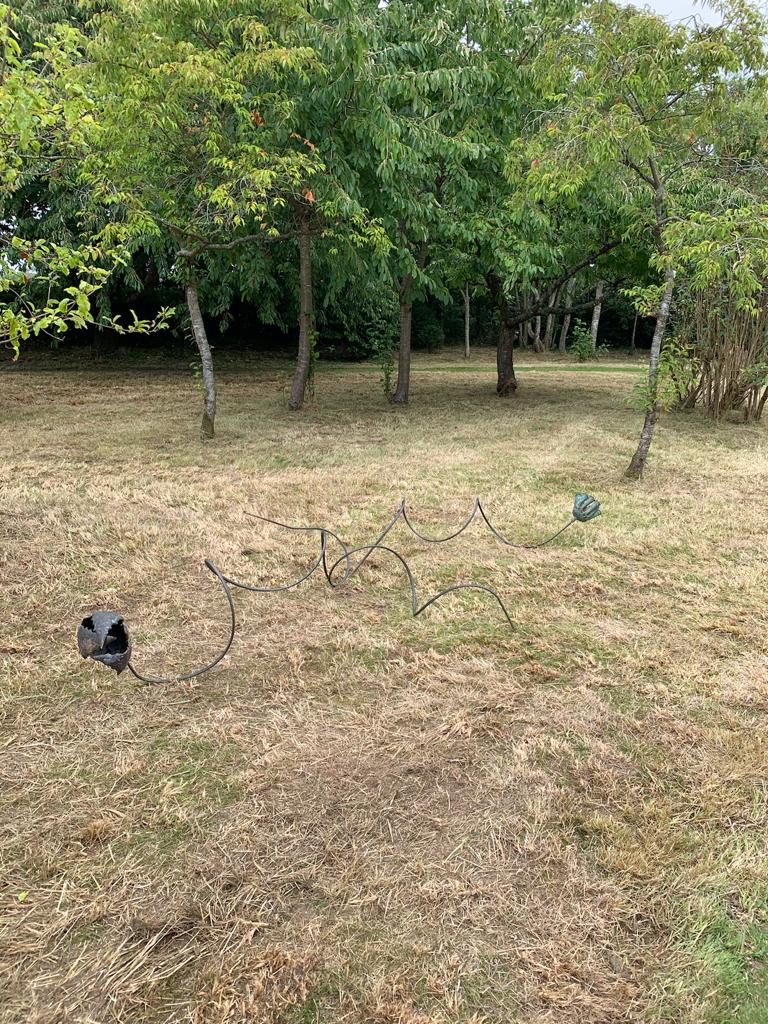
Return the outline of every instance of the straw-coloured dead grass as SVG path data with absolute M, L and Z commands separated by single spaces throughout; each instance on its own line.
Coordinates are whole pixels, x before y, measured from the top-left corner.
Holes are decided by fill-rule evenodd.
M 626 401 L 633 375 L 532 366 L 514 399 L 496 400 L 489 368 L 478 360 L 468 372 L 430 356 L 419 361 L 409 410 L 387 407 L 367 367 L 320 367 L 314 402 L 299 416 L 283 411 L 284 366 L 274 362 L 222 373 L 219 439 L 209 444 L 195 439 L 198 399 L 184 370 L 139 367 L 123 377 L 113 364 L 57 373 L 19 366 L 2 373 L 0 732 L 2 903 L 0 1019 L 12 1022 L 189 1022 L 193 1024 L 616 1024 L 627 1022 L 754 1024 L 767 1018 L 766 716 L 768 712 L 768 615 L 766 601 L 766 429 L 671 416 L 662 423 L 646 479 L 639 487 L 620 477 L 639 425 Z M 353 542 L 364 543 L 407 496 L 418 522 L 437 532 L 461 520 L 479 494 L 503 531 L 525 540 L 558 528 L 581 488 L 602 498 L 605 515 L 540 551 L 510 552 L 480 530 L 435 550 L 398 531 L 392 542 L 410 558 L 421 592 L 470 578 L 499 588 L 514 615 L 514 632 L 481 594 L 459 594 L 412 620 L 398 566 L 379 552 L 352 585 L 333 593 L 317 580 L 274 598 L 237 592 L 239 634 L 224 664 L 195 683 L 146 690 L 77 657 L 73 630 L 92 607 L 118 607 L 132 632 L 137 666 L 150 672 L 177 671 L 204 661 L 226 635 L 226 608 L 204 557 L 241 579 L 282 581 L 310 562 L 317 541 L 258 525 L 243 510 L 328 525 Z

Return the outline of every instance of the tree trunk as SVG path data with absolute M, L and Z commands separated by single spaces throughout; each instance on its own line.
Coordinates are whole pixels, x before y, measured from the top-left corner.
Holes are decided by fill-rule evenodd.
M 654 428 L 659 416 L 659 408 L 657 398 L 657 379 L 661 346 L 669 315 L 675 282 L 675 270 L 669 267 L 665 270 L 665 288 L 657 316 L 650 354 L 648 378 L 648 391 L 650 407 L 646 414 L 639 443 L 625 474 L 629 479 L 639 479 L 642 475 L 649 452 L 653 436 Z
M 312 348 L 314 341 L 314 321 L 311 256 L 311 236 L 309 224 L 309 212 L 301 207 L 298 214 L 299 228 L 300 295 L 299 340 L 297 361 L 288 402 L 289 410 L 296 411 L 302 408 L 311 366 Z
M 573 294 L 575 287 L 576 279 L 575 275 L 568 280 L 566 287 L 566 303 L 563 321 L 559 339 L 559 352 L 565 355 L 566 351 L 567 341 L 572 315 L 571 311 Z
M 535 326 L 535 330 L 533 340 L 533 346 L 534 352 L 539 353 L 543 350 L 541 326 L 542 328 L 542 319 L 541 315 L 536 315 L 534 320 Z M 534 298 L 538 309 L 540 296 L 538 291 L 534 289 Z
M 636 347 L 636 331 L 639 314 L 636 311 L 634 318 L 633 326 L 630 345 L 630 349 L 634 354 Z
M 201 435 L 203 439 L 213 438 L 215 429 L 216 399 L 215 382 L 212 355 L 206 332 L 203 318 L 199 304 L 197 284 L 193 279 L 186 286 L 186 297 L 194 339 L 201 357 L 203 394 L 203 411 L 201 425 Z
M 409 398 L 413 296 L 413 274 L 407 273 L 402 280 L 400 288 L 400 329 L 398 359 L 398 373 L 395 391 L 392 397 L 393 404 L 403 405 L 408 403 Z M 427 246 L 426 240 L 421 243 L 418 253 L 417 260 L 418 269 L 422 270 L 426 262 Z
M 502 313 L 497 350 L 497 394 L 501 397 L 508 397 L 516 391 L 517 385 L 514 368 L 513 354 L 514 334 L 514 329 L 509 326 L 507 316 Z
M 412 275 L 406 274 L 401 283 L 400 322 L 398 358 L 398 373 L 396 387 L 391 401 L 395 404 L 407 404 L 409 399 L 410 370 L 411 358 L 412 310 Z M 403 296 L 408 296 L 404 300 Z
M 661 347 L 669 315 L 675 283 L 675 270 L 668 263 L 664 273 L 665 287 L 657 315 L 649 359 L 648 382 L 648 406 L 639 444 L 624 475 L 631 479 L 639 479 L 642 475 L 648 456 L 656 423 L 659 415 L 658 388 L 657 381 Z M 648 163 L 651 174 L 650 182 L 653 186 L 653 199 L 655 216 L 654 235 L 657 251 L 661 254 L 667 253 L 663 232 L 663 227 L 666 218 L 665 188 L 654 156 L 648 156 Z M 644 180 L 649 181 L 643 174 Z
M 467 281 L 464 290 L 464 341 L 465 349 L 464 353 L 465 359 L 470 359 L 470 302 L 469 285 Z
M 507 397 L 515 391 L 517 387 L 513 360 L 514 338 L 518 328 L 522 328 L 522 323 L 516 326 L 512 325 L 508 301 L 503 289 L 501 279 L 495 274 L 487 274 L 486 281 L 488 288 L 497 306 L 499 314 L 499 333 L 497 345 L 497 385 L 496 389 L 499 396 Z
M 547 315 L 544 339 L 544 351 L 551 351 L 556 327 L 557 314 L 553 312 Z M 549 308 L 556 308 L 559 302 L 560 296 L 560 289 L 555 289 L 549 296 L 547 304 Z
M 511 319 L 509 305 L 500 280 L 496 275 L 489 275 L 487 281 L 492 295 L 496 301 L 498 307 L 500 320 L 497 347 L 497 394 L 501 397 L 509 397 L 517 388 L 513 359 L 515 328 L 510 324 Z
M 595 298 L 591 328 L 591 334 L 593 346 L 596 350 L 599 325 L 601 315 L 604 286 L 604 282 L 599 280 L 596 287 Z

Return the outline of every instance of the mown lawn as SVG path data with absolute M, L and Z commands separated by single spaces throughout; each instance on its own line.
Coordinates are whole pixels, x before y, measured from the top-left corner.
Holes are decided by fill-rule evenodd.
M 2 865 L 1 1020 L 12 1022 L 255 1022 L 267 1024 L 617 1024 L 623 1022 L 754 1024 L 768 1020 L 768 756 L 767 429 L 668 415 L 659 429 L 646 479 L 638 486 L 621 478 L 640 425 L 627 400 L 640 364 L 607 363 L 588 370 L 525 358 L 516 398 L 497 400 L 487 355 L 467 366 L 450 353 L 417 359 L 408 410 L 384 402 L 374 367 L 320 365 L 312 403 L 298 416 L 283 409 L 287 363 L 222 364 L 217 441 L 197 440 L 199 396 L 186 366 L 100 363 L 81 369 L 21 364 L 1 371 L 0 552 L 0 780 Z M 457 594 L 413 620 L 398 563 L 379 552 L 350 586 L 333 592 L 318 579 L 277 597 L 236 592 L 239 634 L 225 663 L 195 683 L 145 689 L 77 657 L 76 624 L 93 607 L 117 607 L 132 630 L 137 668 L 173 673 L 206 660 L 226 635 L 226 605 L 202 559 L 210 557 L 230 575 L 259 582 L 286 580 L 311 562 L 318 541 L 258 524 L 245 511 L 330 527 L 354 544 L 370 540 L 406 496 L 416 522 L 437 533 L 463 520 L 478 494 L 505 534 L 532 540 L 562 526 L 579 489 L 600 497 L 605 515 L 538 551 L 509 551 L 478 527 L 450 545 L 430 548 L 398 529 L 390 541 L 409 558 L 423 596 L 454 581 L 476 580 L 498 588 L 512 612 L 514 631 L 482 594 Z

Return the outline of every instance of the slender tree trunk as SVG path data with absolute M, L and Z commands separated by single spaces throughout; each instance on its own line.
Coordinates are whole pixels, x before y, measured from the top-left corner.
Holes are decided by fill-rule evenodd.
M 602 307 L 604 287 L 604 282 L 599 280 L 596 287 L 595 298 L 591 328 L 592 345 L 597 348 L 597 339 Z
M 541 316 L 536 316 L 535 321 L 535 329 L 533 343 L 534 351 L 539 353 L 543 351 L 542 337 L 541 332 L 541 324 L 542 320 Z
M 639 314 L 636 311 L 634 318 L 633 326 L 630 345 L 630 349 L 634 354 L 636 347 L 636 331 Z
M 675 270 L 668 267 L 665 272 L 665 288 L 657 316 L 650 354 L 648 378 L 648 392 L 651 405 L 646 415 L 639 443 L 625 474 L 629 479 L 639 479 L 642 475 L 650 449 L 654 430 L 660 412 L 656 395 L 657 379 L 661 346 L 669 316 L 675 281 Z
M 543 342 L 543 347 L 544 351 L 551 351 L 553 346 L 553 340 L 556 327 L 556 314 L 552 313 L 547 315 L 545 323 L 545 328 Z
M 567 341 L 572 315 L 571 311 L 573 294 L 576 282 L 576 277 L 575 275 L 568 280 L 566 287 L 566 304 L 564 316 L 559 339 L 559 352 L 565 355 L 566 351 Z
M 464 341 L 465 349 L 464 353 L 465 359 L 470 359 L 470 304 L 469 283 L 466 281 L 464 291 Z
M 215 429 L 216 400 L 215 383 L 212 355 L 206 332 L 203 318 L 199 304 L 197 284 L 192 278 L 186 286 L 186 297 L 194 339 L 200 355 L 202 370 L 203 398 L 203 411 L 201 425 L 201 436 L 205 439 L 213 438 Z
M 412 275 L 406 274 L 402 280 L 401 285 L 400 319 L 398 361 L 398 373 L 396 387 L 392 399 L 393 404 L 407 404 L 409 399 L 410 370 L 411 360 L 412 310 Z
M 535 328 L 533 340 L 533 347 L 535 352 L 540 353 L 543 349 L 541 327 L 542 329 L 542 319 L 541 315 L 536 315 L 534 320 L 535 324 Z M 534 297 L 537 308 L 539 305 L 540 295 L 538 291 L 534 290 Z
M 398 357 L 398 375 L 395 391 L 392 397 L 392 403 L 402 405 L 407 404 L 409 399 L 413 297 L 413 274 L 407 273 L 402 280 L 400 288 L 400 331 Z M 427 252 L 427 245 L 426 240 L 421 243 L 417 258 L 417 265 L 421 271 L 425 267 Z
M 557 318 L 557 313 L 549 313 L 546 318 L 546 324 L 544 338 L 544 351 L 550 351 L 552 350 Z M 549 296 L 547 303 L 549 307 L 553 308 L 557 307 L 560 297 L 560 289 L 555 289 Z
M 624 475 L 631 479 L 639 479 L 642 475 L 647 459 L 660 409 L 658 399 L 657 381 L 661 347 L 669 315 L 675 284 L 675 269 L 667 263 L 664 276 L 665 285 L 662 299 L 657 314 L 649 359 L 648 382 L 648 406 L 638 446 Z M 663 232 L 663 226 L 666 217 L 664 184 L 653 156 L 649 156 L 648 161 L 653 189 L 653 199 L 655 216 L 654 237 L 657 250 L 661 254 L 667 253 Z M 643 180 L 649 180 L 647 176 Z
M 295 411 L 302 409 L 311 365 L 314 328 L 314 319 L 311 256 L 311 236 L 308 211 L 300 207 L 298 216 L 299 226 L 300 300 L 299 331 L 299 341 L 297 361 L 288 401 L 289 409 Z

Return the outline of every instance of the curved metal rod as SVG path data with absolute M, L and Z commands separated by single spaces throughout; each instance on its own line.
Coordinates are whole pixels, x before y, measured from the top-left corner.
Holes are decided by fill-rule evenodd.
M 214 563 L 210 560 L 206 559 L 204 564 L 218 579 L 225 593 L 229 607 L 230 619 L 230 630 L 228 639 L 222 651 L 211 661 L 202 667 L 186 674 L 169 677 L 153 677 L 145 676 L 136 670 L 130 662 L 126 665 L 134 677 L 145 685 L 157 685 L 187 681 L 209 671 L 222 661 L 231 647 L 235 636 L 236 618 L 233 598 L 226 578 Z
M 323 527 L 313 526 L 297 526 L 288 524 L 252 513 L 246 511 L 245 515 L 281 528 L 297 532 L 316 532 L 321 534 L 321 545 L 320 554 L 306 573 L 298 579 L 287 584 L 268 587 L 262 587 L 241 582 L 226 576 L 222 577 L 229 585 L 248 591 L 258 593 L 277 593 L 293 589 L 310 579 L 322 564 L 327 577 L 326 564 L 327 538 L 330 537 L 338 543 L 344 553 L 340 561 L 346 560 L 349 567 L 348 549 L 346 545 L 337 534 Z
M 358 548 L 350 549 L 348 553 L 350 557 L 358 552 L 367 551 L 366 558 L 376 550 L 380 550 L 392 555 L 399 561 L 406 575 L 411 593 L 411 603 L 412 613 L 414 617 L 418 616 L 431 605 L 451 593 L 460 590 L 477 590 L 488 594 L 496 600 L 510 627 L 514 629 L 514 624 L 500 596 L 494 589 L 483 584 L 475 583 L 463 583 L 451 585 L 428 598 L 425 602 L 419 605 L 416 583 L 412 572 L 406 560 L 399 552 L 385 545 L 377 543 L 372 545 L 364 545 Z M 347 581 L 347 575 L 338 583 L 333 583 L 332 576 L 335 569 L 343 559 L 339 559 L 331 568 L 328 574 L 328 582 L 335 589 Z M 361 560 L 354 571 L 358 570 L 364 560 Z
M 564 526 L 551 536 L 542 541 L 534 542 L 512 542 L 506 537 L 493 525 L 483 507 L 479 498 L 477 498 L 469 515 L 463 525 L 453 532 L 443 537 L 432 537 L 423 533 L 414 526 L 408 516 L 405 499 L 401 504 L 398 516 L 402 515 L 403 520 L 411 532 L 422 541 L 432 544 L 444 543 L 458 537 L 472 524 L 478 514 L 495 537 L 506 546 L 519 549 L 535 549 L 549 544 L 571 526 L 576 521 L 574 517 Z
M 346 570 L 343 579 L 336 584 L 332 583 L 331 577 L 341 560 L 335 561 L 329 572 L 324 552 L 320 552 L 326 578 L 331 585 L 336 586 L 340 585 L 357 573 L 377 548 L 382 547 L 381 542 L 402 519 L 410 531 L 419 539 L 426 543 L 435 544 L 445 543 L 459 536 L 472 524 L 478 513 L 489 529 L 498 540 L 506 546 L 518 549 L 535 549 L 548 545 L 563 533 L 578 520 L 573 516 L 566 524 L 549 537 L 542 541 L 517 543 L 511 541 L 495 528 L 484 509 L 479 498 L 476 498 L 471 513 L 463 524 L 454 532 L 442 537 L 432 537 L 423 533 L 414 526 L 408 516 L 405 498 L 402 500 L 392 519 L 373 542 L 355 549 L 349 550 L 339 536 L 322 527 L 305 527 L 292 525 L 253 513 L 244 512 L 249 516 L 279 527 L 294 531 L 318 531 L 334 538 L 345 553 Z M 366 552 L 353 568 L 351 564 L 350 555 L 358 551 Z M 317 566 L 316 562 L 311 571 L 298 582 L 303 582 L 311 576 Z M 289 589 L 286 587 L 273 589 Z
M 355 575 L 370 556 L 372 552 L 395 526 L 400 518 L 405 514 L 405 499 L 403 499 L 397 511 L 390 522 L 379 535 L 374 542 L 370 545 L 370 549 L 348 575 Z M 328 582 L 331 583 L 330 577 Z

